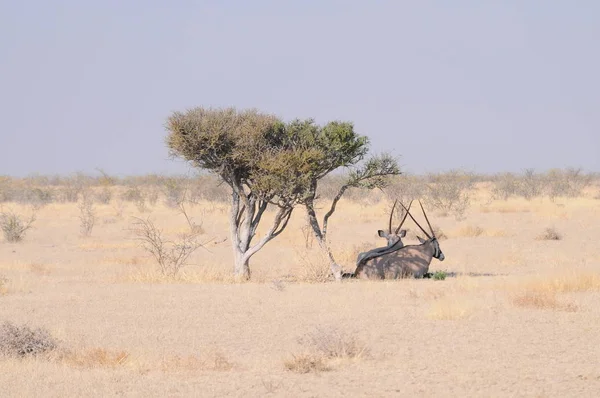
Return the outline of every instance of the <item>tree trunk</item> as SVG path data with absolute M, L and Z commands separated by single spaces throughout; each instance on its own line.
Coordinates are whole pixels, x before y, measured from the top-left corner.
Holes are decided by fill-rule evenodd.
M 305 205 L 309 219 L 309 223 L 311 226 L 320 248 L 326 253 L 328 258 L 331 271 L 336 281 L 342 281 L 342 270 L 341 266 L 337 264 L 329 247 L 326 241 L 326 236 L 324 236 L 319 225 L 314 208 L 311 201 Z
M 241 281 L 249 280 L 250 278 L 249 258 L 237 248 L 235 246 L 233 247 L 234 253 L 234 276 L 236 280 L 243 280 Z
M 321 239 L 317 238 L 319 243 L 319 247 L 327 254 L 329 261 L 330 269 L 335 280 L 338 281 L 342 281 L 342 267 L 336 263 L 332 253 L 326 242 Z

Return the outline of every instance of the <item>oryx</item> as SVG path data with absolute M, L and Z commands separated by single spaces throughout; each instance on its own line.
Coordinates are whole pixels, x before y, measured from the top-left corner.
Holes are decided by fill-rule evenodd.
M 421 203 L 419 202 L 424 216 L 431 232 L 431 236 L 426 232 L 414 218 L 407 208 L 402 204 L 407 213 L 415 223 L 427 237 L 427 241 L 417 236 L 421 244 L 419 245 L 410 245 L 404 246 L 395 250 L 382 251 L 382 254 L 376 254 L 370 257 L 365 256 L 357 261 L 357 266 L 353 276 L 364 279 L 395 279 L 413 276 L 416 278 L 422 278 L 428 271 L 432 257 L 443 261 L 445 257 L 441 250 L 437 239 Z
M 388 233 L 383 230 L 378 230 L 378 236 L 387 240 L 387 246 L 376 248 L 366 252 L 359 253 L 357 259 L 357 263 L 369 256 L 369 257 L 389 251 L 398 249 L 404 246 L 404 244 L 401 239 L 406 236 L 406 230 L 401 228 L 408 214 L 408 210 L 404 215 L 398 227 L 392 233 L 392 222 L 394 211 L 397 203 L 397 199 L 393 205 L 389 218 L 388 229 Z M 412 201 L 409 204 L 408 209 L 411 209 Z

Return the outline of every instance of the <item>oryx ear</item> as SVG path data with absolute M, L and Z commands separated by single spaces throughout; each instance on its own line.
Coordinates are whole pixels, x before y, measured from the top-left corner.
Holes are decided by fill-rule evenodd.
M 402 238 L 406 236 L 407 230 L 404 229 L 400 230 L 400 231 L 398 236 Z
M 386 232 L 382 230 L 378 230 L 378 236 L 382 238 L 387 238 L 387 234 Z
M 424 243 L 427 241 L 422 238 L 418 236 L 417 235 L 417 239 L 418 239 L 420 243 Z

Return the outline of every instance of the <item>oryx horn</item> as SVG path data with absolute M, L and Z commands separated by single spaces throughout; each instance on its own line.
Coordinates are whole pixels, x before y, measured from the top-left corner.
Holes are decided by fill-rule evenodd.
M 402 205 L 406 211 L 407 213 L 415 223 L 427 237 L 429 239 L 433 238 L 427 233 L 410 213 L 407 208 L 403 206 L 405 205 Z
M 413 201 L 411 200 L 405 214 L 399 225 L 395 231 L 395 235 L 396 233 L 397 235 L 406 219 L 408 214 L 408 210 L 409 211 Z M 403 206 L 404 208 L 404 205 Z

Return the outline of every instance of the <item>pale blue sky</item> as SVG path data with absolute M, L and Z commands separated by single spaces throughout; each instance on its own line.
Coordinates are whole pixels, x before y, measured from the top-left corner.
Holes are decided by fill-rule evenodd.
M 164 124 L 170 112 L 200 105 L 254 107 L 287 119 L 313 117 L 319 122 L 337 119 L 354 121 L 357 130 L 371 138 L 374 152 L 387 150 L 399 156 L 405 170 L 416 173 L 460 168 L 476 172 L 518 171 L 531 167 L 541 171 L 553 167 L 579 166 L 588 171 L 600 171 L 600 2 L 592 0 L 419 1 L 310 1 L 159 1 L 155 0 L 53 1 L 0 0 L 0 174 L 13 175 L 94 172 L 96 166 L 120 175 L 154 172 L 185 172 L 188 167 L 167 159 Z

